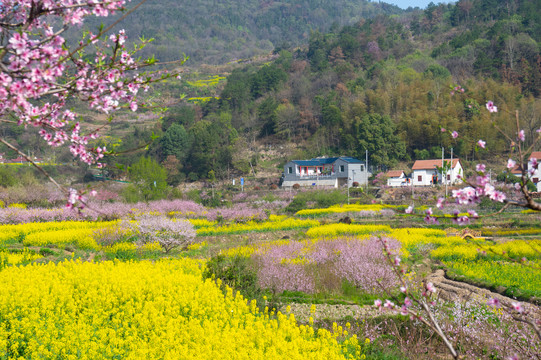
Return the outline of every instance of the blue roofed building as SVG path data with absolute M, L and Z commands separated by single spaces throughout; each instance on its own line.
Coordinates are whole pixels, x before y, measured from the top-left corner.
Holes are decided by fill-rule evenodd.
M 355 182 L 361 185 L 365 185 L 370 174 L 367 170 L 366 162 L 352 157 L 340 156 L 342 157 L 330 157 L 314 158 L 310 160 L 292 160 L 285 164 L 282 183 L 282 187 L 287 188 L 292 187 L 296 184 L 303 186 L 314 186 L 331 187 L 352 186 Z

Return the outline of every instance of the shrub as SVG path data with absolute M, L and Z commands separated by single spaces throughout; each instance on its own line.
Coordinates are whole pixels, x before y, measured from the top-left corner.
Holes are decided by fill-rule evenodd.
M 269 188 L 271 189 L 269 190 L 274 190 L 278 189 L 278 186 L 275 184 L 271 184 Z
M 301 186 L 297 183 L 293 185 L 292 188 L 296 190 L 298 190 L 300 187 Z
M 285 211 L 289 213 L 296 213 L 301 210 L 306 208 L 307 204 L 307 202 L 305 198 L 295 197 L 291 203 L 285 208 Z
M 258 304 L 265 304 L 262 298 L 262 291 L 258 284 L 257 273 L 254 269 L 250 259 L 242 256 L 227 257 L 223 255 L 218 255 L 213 257 L 207 262 L 202 278 L 221 279 L 221 289 L 226 293 L 228 287 L 241 292 L 246 299 L 256 299 Z

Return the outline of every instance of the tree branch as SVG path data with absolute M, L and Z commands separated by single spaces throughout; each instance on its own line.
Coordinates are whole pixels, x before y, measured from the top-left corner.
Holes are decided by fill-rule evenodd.
M 0 142 L 2 143 L 12 150 L 16 151 L 19 155 L 23 157 L 29 162 L 44 175 L 56 186 L 63 192 L 66 193 L 68 192 L 65 188 L 53 179 L 41 166 L 34 162 L 31 158 L 16 147 L 6 141 L 2 138 L 0 138 Z

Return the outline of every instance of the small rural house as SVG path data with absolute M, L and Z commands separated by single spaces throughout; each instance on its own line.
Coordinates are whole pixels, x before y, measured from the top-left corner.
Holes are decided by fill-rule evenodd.
M 309 160 L 292 160 L 285 164 L 282 183 L 282 187 L 286 188 L 293 187 L 296 183 L 300 186 L 321 186 L 330 187 L 351 186 L 355 182 L 361 185 L 365 184 L 370 174 L 367 170 L 365 161 L 361 161 L 351 157 L 337 157 L 327 158 L 323 157 Z
M 452 159 L 451 169 L 445 174 L 445 181 L 442 181 L 441 177 L 442 173 L 437 170 L 437 167 L 442 167 L 442 159 L 424 160 L 417 160 L 412 167 L 413 172 L 412 175 L 412 184 L 415 186 L 431 186 L 439 183 L 451 185 L 459 183 L 460 179 L 463 175 L 463 167 L 459 158 Z M 444 159 L 443 161 L 451 163 L 451 159 Z
M 409 178 L 407 178 L 403 170 L 390 170 L 385 174 L 387 178 L 387 185 L 391 187 L 395 187 L 410 186 L 411 182 Z

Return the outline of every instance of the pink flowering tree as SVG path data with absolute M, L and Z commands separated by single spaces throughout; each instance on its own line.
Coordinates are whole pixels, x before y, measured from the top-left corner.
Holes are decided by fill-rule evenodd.
M 111 119 L 114 113 L 120 110 L 136 111 L 142 103 L 141 90 L 147 90 L 151 83 L 165 79 L 175 74 L 160 72 L 138 72 L 144 68 L 155 63 L 155 59 L 141 60 L 136 57 L 137 52 L 143 48 L 148 41 L 144 40 L 129 49 L 126 46 L 127 36 L 123 30 L 113 34 L 107 34 L 111 28 L 139 6 L 142 2 L 126 13 L 111 26 L 99 30 L 95 33 L 87 32 L 78 44 L 69 47 L 63 36 L 68 28 L 81 25 L 87 16 L 105 17 L 124 10 L 126 0 L 1 0 L 0 8 L 0 122 L 18 124 L 28 131 L 34 127 L 46 145 L 53 147 L 67 146 L 75 159 L 101 167 L 100 161 L 108 152 L 107 148 L 93 145 L 100 134 L 101 127 L 82 126 L 82 115 L 67 107 L 67 101 L 77 100 L 92 111 L 105 114 Z M 68 195 L 68 207 L 82 207 L 85 201 L 83 194 L 71 189 L 64 189 L 24 152 L 1 136 L 0 142 L 28 160 Z
M 146 215 L 135 219 L 135 221 L 124 221 L 121 226 L 134 234 L 138 237 L 138 242 L 142 245 L 152 243 L 158 243 L 163 249 L 167 253 L 176 248 L 185 249 L 194 242 L 196 235 L 196 231 L 193 226 L 188 220 L 182 219 L 172 219 L 165 216 L 160 216 Z

